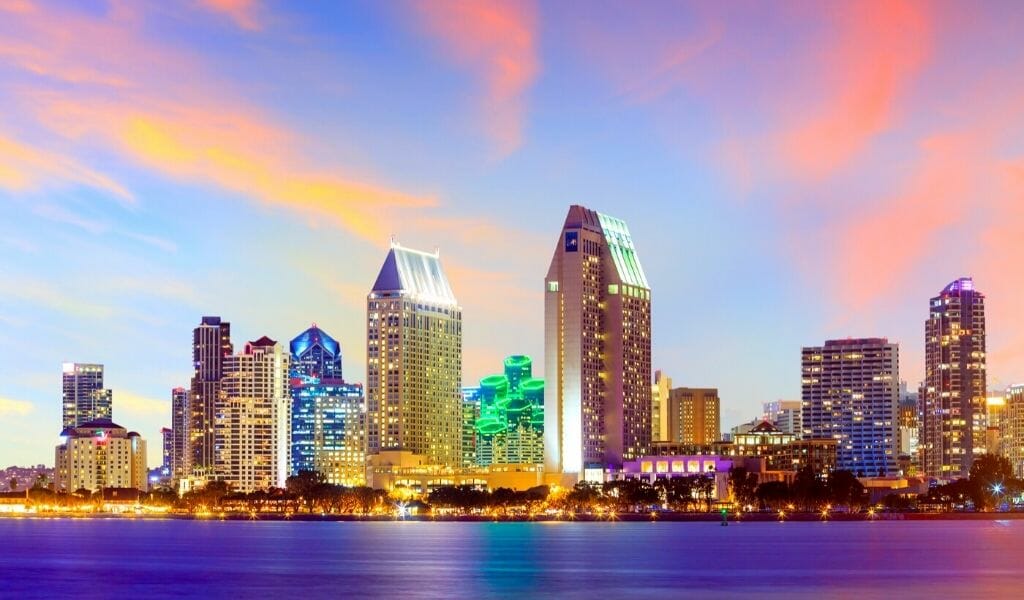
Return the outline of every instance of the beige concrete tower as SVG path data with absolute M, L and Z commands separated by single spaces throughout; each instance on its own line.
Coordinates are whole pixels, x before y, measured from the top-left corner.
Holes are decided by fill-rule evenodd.
M 215 428 L 215 477 L 226 482 L 236 491 L 246 492 L 284 486 L 290 471 L 291 417 L 292 404 L 289 392 L 289 372 L 290 356 L 279 343 L 264 336 L 258 340 L 246 343 L 242 353 L 225 358 L 222 386 L 217 404 Z
M 577 205 L 570 207 L 550 265 L 545 286 L 545 374 L 547 386 L 545 413 L 545 471 L 587 476 L 587 471 L 620 466 L 624 460 L 635 459 L 649 450 L 652 432 L 651 411 L 651 291 L 625 222 Z
M 367 454 L 372 455 L 391 450 L 403 450 L 424 456 L 430 464 L 457 468 L 461 466 L 462 422 L 462 313 L 443 270 L 437 253 L 425 253 L 393 244 L 367 300 Z

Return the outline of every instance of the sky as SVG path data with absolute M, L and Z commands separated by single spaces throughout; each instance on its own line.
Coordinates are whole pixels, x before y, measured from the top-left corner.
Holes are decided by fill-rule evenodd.
M 956 277 L 971 276 L 987 297 L 989 388 L 1024 380 L 1024 2 L 1001 2 L 486 2 L 443 0 L 264 2 L 259 0 L 103 1 L 0 0 L 0 424 L 0 465 L 51 463 L 60 428 L 61 362 L 101 362 L 114 395 L 114 420 L 148 438 L 151 465 L 159 463 L 159 429 L 170 424 L 170 389 L 189 385 L 192 329 L 205 314 L 230 320 L 236 347 L 264 335 L 286 342 L 314 322 L 342 343 L 346 379 L 362 382 L 365 371 L 365 299 L 393 236 L 403 245 L 439 252 L 464 311 L 464 383 L 497 371 L 508 354 L 543 355 L 543 280 L 569 204 L 581 204 L 627 221 L 653 291 L 653 362 L 679 385 L 720 388 L 723 430 L 759 414 L 762 401 L 800 397 L 800 348 L 834 338 L 883 336 L 901 344 L 901 376 L 915 388 L 923 373 L 924 323 L 929 299 Z

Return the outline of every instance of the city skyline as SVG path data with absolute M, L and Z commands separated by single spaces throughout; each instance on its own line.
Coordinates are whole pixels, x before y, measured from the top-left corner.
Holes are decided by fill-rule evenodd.
M 143 434 L 155 466 L 160 428 L 170 425 L 171 389 L 190 386 L 189 334 L 203 314 L 230 320 L 236 347 L 264 335 L 284 341 L 316 321 L 339 339 L 350 381 L 365 382 L 365 295 L 391 237 L 417 248 L 438 248 L 465 314 L 463 383 L 478 381 L 508 354 L 530 354 L 543 374 L 543 277 L 551 241 L 569 204 L 581 204 L 628 222 L 653 289 L 652 365 L 685 386 L 720 388 L 723 430 L 760 413 L 761 402 L 800 397 L 799 349 L 825 339 L 882 336 L 900 344 L 900 372 L 914 390 L 924 375 L 923 304 L 950 281 L 971 275 L 986 295 L 989 389 L 1024 381 L 1024 324 L 1014 310 L 1023 284 L 1012 275 L 1021 255 L 1019 199 L 1024 188 L 1020 104 L 1024 83 L 1015 36 L 1023 10 L 1008 3 L 966 20 L 967 7 L 897 3 L 885 20 L 866 19 L 858 6 L 825 13 L 811 6 L 735 14 L 708 7 L 644 8 L 628 18 L 648 35 L 618 38 L 610 11 L 577 21 L 557 6 L 499 5 L 496 20 L 467 9 L 454 25 L 441 22 L 426 4 L 407 14 L 370 5 L 324 8 L 316 17 L 254 2 L 251 11 L 219 12 L 202 3 L 176 8 L 37 5 L 0 2 L 0 88 L 11 101 L 0 123 L 0 238 L 5 276 L 0 282 L 1 418 L 14 426 L 0 448 L 5 463 L 50 463 L 61 420 L 60 366 L 67 361 L 104 364 L 104 387 L 113 390 L 113 420 Z M 760 54 L 790 57 L 821 44 L 820 56 L 795 58 L 788 68 L 742 60 L 746 41 Z M 386 51 L 377 58 L 366 50 L 383 38 Z M 216 45 L 197 39 L 205 33 L 219 34 Z M 854 52 L 869 39 L 877 51 Z

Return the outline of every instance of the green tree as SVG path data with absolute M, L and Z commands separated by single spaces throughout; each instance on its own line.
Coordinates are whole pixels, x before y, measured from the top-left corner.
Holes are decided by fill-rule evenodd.
M 9 490 L 12 491 L 17 491 L 18 481 L 16 477 L 12 477 L 9 482 Z
M 732 467 L 729 473 L 729 484 L 734 499 L 739 505 L 744 506 L 756 503 L 756 491 L 758 478 L 755 473 L 750 473 L 743 467 Z
M 791 492 L 789 486 L 783 481 L 770 481 L 763 483 L 757 487 L 756 496 L 761 506 L 774 510 L 781 510 L 785 509 L 793 502 Z
M 825 503 L 828 496 L 828 490 L 816 472 L 809 465 L 805 465 L 797 472 L 790 490 L 794 501 L 804 511 L 816 511 Z
M 715 478 L 713 474 L 703 474 L 692 477 L 692 486 L 693 492 L 697 499 L 703 501 L 706 512 L 710 512 L 715 488 Z
M 968 479 L 970 486 L 969 493 L 976 510 L 985 511 L 990 510 L 995 506 L 998 499 L 1007 489 L 1008 485 L 1012 486 L 1014 478 L 1012 466 L 1008 459 L 1000 455 L 986 454 L 975 459 L 970 469 Z
M 827 484 L 829 501 L 833 504 L 839 506 L 848 506 L 851 510 L 865 506 L 868 502 L 868 492 L 850 470 L 838 470 L 831 473 Z
M 308 512 L 312 513 L 314 506 L 320 498 L 320 493 L 324 491 L 322 487 L 326 480 L 323 474 L 318 471 L 305 470 L 301 470 L 297 475 L 288 477 L 286 481 L 286 490 L 297 497 L 304 504 Z

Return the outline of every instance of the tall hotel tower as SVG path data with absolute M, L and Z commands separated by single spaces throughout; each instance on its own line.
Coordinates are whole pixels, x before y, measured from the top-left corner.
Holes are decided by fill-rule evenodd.
M 430 464 L 457 468 L 461 466 L 462 420 L 461 382 L 462 378 L 462 313 L 441 265 L 438 253 L 427 253 L 404 248 L 394 242 L 367 299 L 367 454 L 372 455 L 388 450 L 405 450 L 425 457 Z
M 63 428 L 71 428 L 78 427 L 83 423 L 96 420 L 112 420 L 112 391 L 104 388 L 104 368 L 102 364 L 63 363 L 62 368 L 63 417 Z
M 188 464 L 182 465 L 186 473 L 211 474 L 215 459 L 215 427 L 216 407 L 224 374 L 224 361 L 234 352 L 230 337 L 230 324 L 215 316 L 204 316 L 193 332 L 193 365 L 194 369 L 188 401 L 190 415 Z
M 804 439 L 835 439 L 837 443 L 837 469 L 850 471 L 859 476 L 889 475 L 898 471 L 896 462 L 899 388 L 898 345 L 883 338 L 827 340 L 824 346 L 804 347 L 802 353 L 802 426 Z
M 986 411 L 986 335 L 984 295 L 975 289 L 973 279 L 961 278 L 947 285 L 938 296 L 930 299 L 930 315 L 925 324 L 925 377 L 921 407 L 921 440 L 923 468 L 928 476 L 947 478 L 967 476 L 974 458 L 985 451 Z
M 635 251 L 630 234 L 625 222 L 575 204 L 569 209 L 546 279 L 545 308 L 545 374 L 548 389 L 545 410 L 545 471 L 588 477 L 587 471 L 616 467 L 649 451 L 651 439 L 651 290 Z

